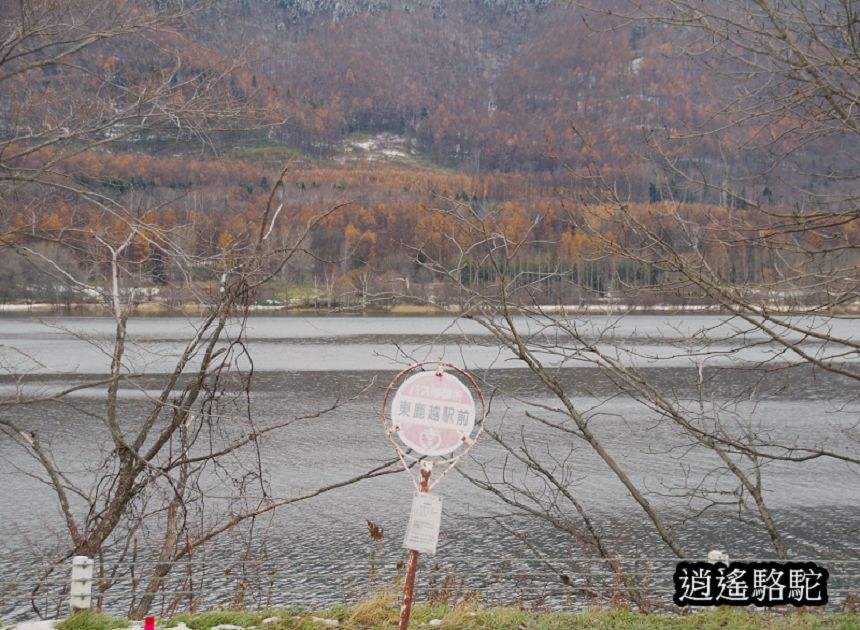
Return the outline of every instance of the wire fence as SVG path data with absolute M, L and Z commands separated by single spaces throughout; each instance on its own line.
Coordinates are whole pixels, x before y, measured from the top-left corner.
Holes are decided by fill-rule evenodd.
M 612 568 L 607 562 L 571 557 L 478 557 L 445 561 L 427 556 L 420 558 L 415 601 L 453 605 L 467 601 L 488 605 L 510 605 L 543 610 L 576 610 L 596 606 L 626 606 L 651 610 L 672 610 L 676 587 L 673 580 L 678 558 L 616 558 Z M 193 561 L 170 563 L 170 572 L 158 586 L 148 612 L 165 617 L 180 613 L 217 609 L 261 610 L 294 607 L 320 610 L 338 604 L 353 604 L 387 589 L 399 589 L 404 569 L 402 562 L 350 564 L 343 563 L 294 566 L 271 560 Z M 0 617 L 8 624 L 38 618 L 62 618 L 69 613 L 71 561 L 67 566 L 59 566 L 41 580 L 13 578 L 1 588 Z M 92 582 L 92 607 L 122 617 L 139 601 L 150 582 L 156 563 L 136 562 L 111 565 L 110 573 L 96 564 Z M 793 558 L 792 562 L 813 562 L 829 571 L 827 610 L 857 612 L 860 595 L 860 559 L 825 560 L 813 558 Z M 731 558 L 732 562 L 774 562 L 773 558 Z

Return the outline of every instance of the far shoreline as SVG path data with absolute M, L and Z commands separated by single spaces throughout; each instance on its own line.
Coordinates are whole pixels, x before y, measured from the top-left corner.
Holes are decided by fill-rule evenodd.
M 250 305 L 247 309 L 248 315 L 285 317 L 298 316 L 427 316 L 460 315 L 464 312 L 460 305 L 445 305 L 400 303 L 387 306 L 371 305 L 365 307 L 262 305 Z M 731 314 L 731 310 L 720 304 L 656 304 L 642 305 L 611 302 L 561 305 L 534 305 L 526 309 L 530 314 L 559 315 L 601 315 L 608 316 L 639 315 L 668 315 Z M 0 303 L 0 317 L 31 316 L 110 317 L 110 313 L 104 305 L 96 303 L 76 303 L 64 304 L 42 303 Z M 140 303 L 132 307 L 131 315 L 135 317 L 200 317 L 207 311 L 208 305 L 198 303 L 170 304 L 154 301 Z M 764 304 L 764 308 L 771 314 L 799 316 L 834 316 L 860 314 L 860 304 L 844 305 L 838 309 L 828 309 L 812 306 L 800 308 L 777 304 Z

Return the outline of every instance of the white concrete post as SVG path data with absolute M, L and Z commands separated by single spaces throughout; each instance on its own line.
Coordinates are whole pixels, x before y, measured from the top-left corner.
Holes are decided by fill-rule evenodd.
M 89 609 L 91 605 L 92 581 L 94 563 L 92 559 L 86 556 L 74 556 L 72 563 L 71 586 L 70 592 L 71 596 L 70 603 L 72 611 Z

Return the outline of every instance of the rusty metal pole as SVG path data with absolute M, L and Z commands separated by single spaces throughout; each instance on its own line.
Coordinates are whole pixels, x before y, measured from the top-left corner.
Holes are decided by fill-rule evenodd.
M 419 552 L 413 549 L 409 551 L 405 579 L 402 601 L 400 619 L 398 630 L 408 630 L 409 623 L 414 595 L 414 584 L 417 571 Z M 426 465 L 422 462 L 420 468 L 420 475 L 419 492 L 429 492 L 429 481 L 432 471 L 432 464 Z

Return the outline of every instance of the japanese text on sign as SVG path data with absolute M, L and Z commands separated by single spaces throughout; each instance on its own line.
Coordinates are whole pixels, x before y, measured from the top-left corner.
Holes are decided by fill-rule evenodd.
M 441 497 L 423 492 L 415 495 L 413 501 L 403 547 L 423 553 L 435 554 L 441 525 Z
M 431 456 L 448 455 L 467 441 L 475 425 L 475 404 L 469 389 L 454 376 L 448 373 L 421 372 L 410 377 L 398 388 L 392 402 L 391 411 L 392 422 L 399 437 L 406 446 L 421 454 Z

